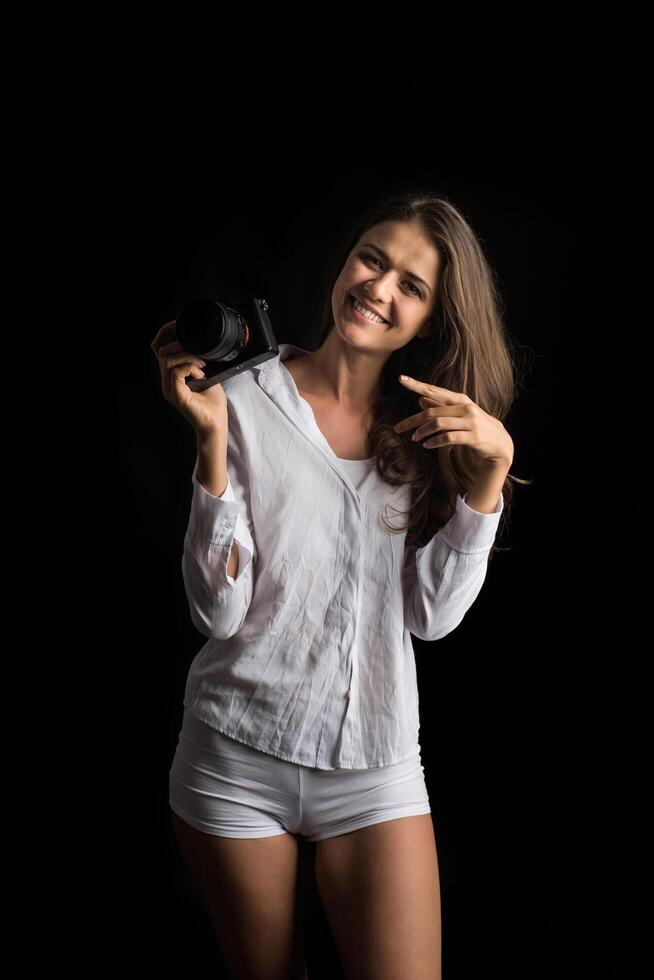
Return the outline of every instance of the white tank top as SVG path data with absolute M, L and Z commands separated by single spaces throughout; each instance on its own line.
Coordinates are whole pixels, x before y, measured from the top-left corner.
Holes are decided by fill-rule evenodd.
M 361 460 L 350 460 L 337 457 L 338 461 L 341 466 L 344 473 L 356 488 L 358 492 L 363 481 L 375 463 L 375 457 Z

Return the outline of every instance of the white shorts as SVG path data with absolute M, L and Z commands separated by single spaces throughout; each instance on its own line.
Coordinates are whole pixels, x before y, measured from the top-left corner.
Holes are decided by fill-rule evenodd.
M 175 813 L 196 829 L 213 835 L 238 838 L 256 838 L 291 833 L 313 842 L 395 818 L 431 812 L 419 750 L 413 758 L 382 768 L 322 770 L 293 763 L 255 749 L 225 735 L 197 718 L 184 708 L 183 723 L 169 774 L 169 806 Z

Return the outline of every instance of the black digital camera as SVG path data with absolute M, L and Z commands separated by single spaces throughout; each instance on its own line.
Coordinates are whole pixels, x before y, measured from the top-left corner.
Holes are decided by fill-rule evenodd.
M 268 313 L 268 302 L 264 299 L 252 297 L 226 301 L 215 299 L 196 298 L 189 301 L 179 311 L 175 320 L 174 340 L 178 341 L 183 350 L 200 357 L 207 362 L 204 370 L 206 377 L 202 379 L 187 377 L 186 382 L 193 391 L 202 391 L 234 375 L 274 357 L 279 353 Z

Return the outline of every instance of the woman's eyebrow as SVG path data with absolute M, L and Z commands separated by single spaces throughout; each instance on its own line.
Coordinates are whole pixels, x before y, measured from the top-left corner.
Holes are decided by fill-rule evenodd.
M 407 270 L 404 270 L 404 274 L 422 283 L 430 292 L 432 291 L 428 284 L 420 277 L 416 274 Z M 376 249 L 387 262 L 390 261 L 388 255 L 378 246 L 372 243 L 368 242 L 363 244 L 363 246 L 367 246 Z

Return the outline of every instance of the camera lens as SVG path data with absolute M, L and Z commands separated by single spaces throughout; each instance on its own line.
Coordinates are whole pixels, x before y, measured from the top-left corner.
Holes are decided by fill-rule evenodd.
M 208 360 L 230 361 L 239 355 L 246 341 L 247 327 L 244 317 L 236 310 L 217 300 L 195 299 L 185 304 L 176 319 L 176 339 L 184 350 Z

